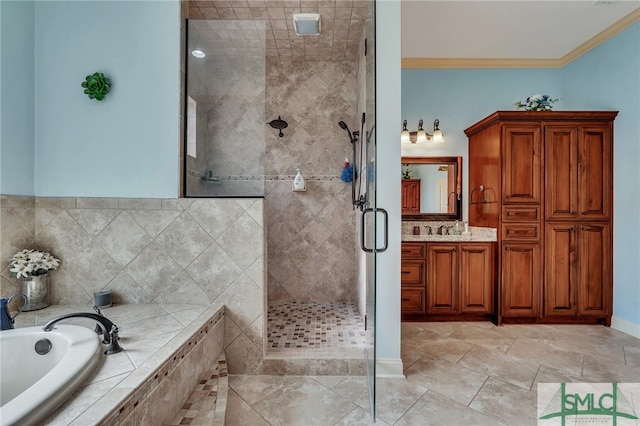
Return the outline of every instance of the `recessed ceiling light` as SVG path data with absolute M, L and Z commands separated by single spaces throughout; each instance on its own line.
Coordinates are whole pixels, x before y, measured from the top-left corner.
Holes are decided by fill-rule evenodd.
M 200 59 L 205 57 L 206 55 L 203 50 L 197 49 L 193 49 L 191 52 L 192 56 L 193 56 Z

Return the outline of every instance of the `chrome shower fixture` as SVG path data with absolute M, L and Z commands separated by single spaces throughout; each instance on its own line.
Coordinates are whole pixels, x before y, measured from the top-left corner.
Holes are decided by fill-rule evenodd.
M 278 136 L 283 138 L 284 134 L 282 130 L 288 127 L 288 123 L 284 120 L 281 119 L 281 116 L 278 116 L 278 118 L 271 121 L 266 124 L 268 124 L 273 128 L 279 130 Z

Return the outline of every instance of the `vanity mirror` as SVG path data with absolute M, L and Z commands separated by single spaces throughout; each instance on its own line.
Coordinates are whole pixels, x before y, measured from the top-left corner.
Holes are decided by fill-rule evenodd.
M 402 220 L 461 220 L 462 194 L 462 157 L 402 157 Z

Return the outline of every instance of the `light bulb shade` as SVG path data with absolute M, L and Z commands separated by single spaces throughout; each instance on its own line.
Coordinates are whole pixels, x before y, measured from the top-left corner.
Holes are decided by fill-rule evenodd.
M 434 132 L 432 138 L 432 143 L 436 144 L 445 142 L 444 136 L 441 130 L 434 130 Z
M 410 133 L 407 129 L 407 122 L 405 119 L 403 122 L 403 129 L 401 133 L 401 143 L 410 143 Z
M 427 137 L 427 133 L 424 131 L 423 126 L 423 121 L 421 118 L 419 121 L 417 134 L 416 135 L 416 143 L 422 143 L 427 142 L 428 138 Z

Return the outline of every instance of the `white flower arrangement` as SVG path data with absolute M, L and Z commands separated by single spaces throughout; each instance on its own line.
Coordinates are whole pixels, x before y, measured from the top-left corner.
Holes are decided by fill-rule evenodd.
M 528 111 L 548 111 L 552 110 L 553 103 L 557 102 L 560 98 L 550 98 L 549 95 L 534 94 L 530 96 L 526 99 L 525 103 L 518 101 L 513 104 L 517 109 L 524 109 Z
M 30 249 L 24 249 L 13 256 L 11 260 L 12 267 L 10 270 L 11 276 L 15 276 L 17 278 L 42 275 L 58 267 L 60 261 L 49 253 L 42 251 Z

